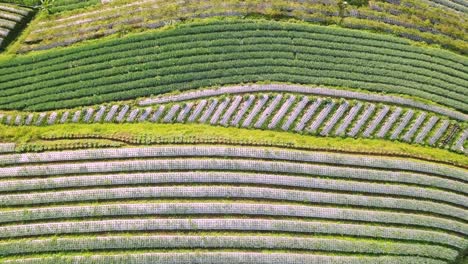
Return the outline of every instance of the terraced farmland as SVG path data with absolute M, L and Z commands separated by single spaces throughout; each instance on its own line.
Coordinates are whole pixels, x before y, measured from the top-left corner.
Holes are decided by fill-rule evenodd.
M 468 12 L 468 4 L 464 1 L 454 1 L 436 0 L 431 1 L 431 2 L 436 4 L 447 8 L 450 9 L 465 13 Z
M 185 146 L 179 147 L 138 148 L 60 152 L 44 154 L 7 154 L 0 157 L 0 162 L 4 167 L 0 174 L 2 181 L 0 204 L 7 209 L 0 212 L 1 237 L 9 239 L 7 243 L 0 243 L 2 256 L 38 254 L 42 252 L 119 249 L 126 250 L 141 248 L 155 249 L 202 248 L 248 250 L 269 249 L 308 250 L 334 253 L 375 254 L 402 256 L 417 263 L 429 257 L 440 262 L 456 259 L 457 250 L 466 247 L 466 189 L 466 170 L 435 163 L 422 166 L 420 161 L 400 161 L 386 157 L 368 156 L 356 167 L 353 160 L 362 160 L 359 155 L 319 152 L 310 152 L 244 147 L 222 147 Z M 79 234 L 84 236 L 51 240 L 44 236 L 55 234 Z M 110 204 L 86 205 L 91 201 L 106 201 Z M 137 235 L 145 231 L 153 231 L 151 236 Z M 306 238 L 309 233 L 317 234 L 312 238 Z M 144 216 L 158 216 L 156 220 Z M 283 237 L 270 236 L 283 233 Z M 306 259 L 308 255 L 297 254 Z M 140 219 L 131 219 L 132 214 Z M 105 237 L 98 234 L 106 231 Z M 24 261 L 12 260 L 7 263 Z
M 0 2 L 0 51 L 10 42 L 16 37 L 18 30 L 24 27 L 25 23 L 29 21 L 33 13 L 33 10 L 28 8 L 22 7 L 15 5 L 3 3 Z
M 235 1 L 85 0 L 5 0 L 0 5 L 0 36 L 4 24 L 12 27 L 0 55 L 0 263 L 16 264 L 155 264 L 465 264 L 468 260 L 468 82 L 465 0 L 399 0 Z M 17 26 L 2 18 L 2 12 L 15 12 Z
M 432 8 L 422 1 L 408 1 L 394 2 L 376 1 L 364 6 L 349 5 L 342 9 L 338 5 L 339 1 L 332 0 L 306 1 L 291 1 L 277 0 L 257 1 L 251 0 L 237 1 L 233 0 L 223 1 L 176 1 L 170 2 L 158 0 L 146 0 L 144 1 L 116 1 L 113 6 L 100 6 L 81 12 L 74 12 L 63 15 L 57 15 L 40 20 L 33 28 L 18 51 L 23 52 L 48 49 L 59 46 L 64 46 L 108 35 L 127 31 L 161 27 L 170 22 L 190 19 L 221 16 L 236 17 L 252 14 L 260 14 L 270 16 L 282 16 L 296 18 L 311 22 L 329 24 L 340 24 L 345 27 L 390 32 L 412 40 L 441 44 L 455 50 L 466 52 L 465 33 L 466 28 L 459 24 L 459 20 L 466 18 L 457 12 L 459 10 L 466 11 L 466 6 L 450 1 L 443 1 L 450 4 L 436 5 Z M 68 6 L 59 1 L 57 7 L 51 7 L 51 13 L 59 10 L 73 8 L 73 4 Z M 91 1 L 84 1 L 82 5 L 86 5 Z M 432 18 L 428 23 L 427 19 L 428 15 Z M 407 6 L 414 7 L 408 11 Z M 449 7 L 450 11 L 444 8 Z
M 244 128 L 277 130 L 313 134 L 323 136 L 334 136 L 371 137 L 401 140 L 421 144 L 426 143 L 433 146 L 445 147 L 453 145 L 453 149 L 462 151 L 462 147 L 459 142 L 464 141 L 463 137 L 466 130 L 461 130 L 450 138 L 449 142 L 441 142 L 442 135 L 449 133 L 447 124 L 451 122 L 462 128 L 466 122 L 465 115 L 454 112 L 447 112 L 462 120 L 451 120 L 447 117 L 441 119 L 436 115 L 421 111 L 417 117 L 411 108 L 394 107 L 386 104 L 380 106 L 362 101 L 352 101 L 344 100 L 340 103 L 335 99 L 329 99 L 322 97 L 313 98 L 306 95 L 297 96 L 293 94 L 288 95 L 283 93 L 265 94 L 249 94 L 242 96 L 227 97 L 223 100 L 215 97 L 208 99 L 183 101 L 183 99 L 191 97 L 196 99 L 215 94 L 213 90 L 206 90 L 197 95 L 188 93 L 178 95 L 174 97 L 164 97 L 142 101 L 141 105 L 147 105 L 153 102 L 178 102 L 171 105 L 163 104 L 145 108 L 131 108 L 127 105 L 100 106 L 99 108 L 88 108 L 72 111 L 35 113 L 0 116 L 0 122 L 10 126 L 47 126 L 66 123 L 108 123 L 112 122 L 121 123 L 147 122 L 158 123 L 204 123 L 212 125 L 240 127 Z M 280 86 L 272 86 L 266 85 L 253 88 L 259 91 L 295 91 L 308 90 L 308 87 Z M 222 93 L 240 93 L 251 90 L 252 87 L 227 87 Z M 353 115 L 352 107 L 363 107 L 367 109 L 360 114 Z M 405 110 L 405 115 L 400 117 L 401 112 Z M 314 109 L 313 113 L 305 109 Z M 237 110 L 238 116 L 232 115 Z M 412 118 L 406 118 L 410 113 Z M 279 102 L 284 102 L 281 107 Z M 102 120 L 104 114 L 106 118 Z M 430 118 L 425 117 L 430 114 Z M 296 102 L 297 106 L 293 107 Z
M 466 112 L 468 97 L 463 91 L 466 86 L 466 58 L 445 52 L 413 47 L 396 39 L 354 31 L 285 23 L 257 21 L 235 21 L 229 22 L 225 21 L 197 24 L 154 34 L 143 34 L 129 38 L 114 40 L 98 46 L 91 45 L 53 53 L 48 52 L 34 57 L 29 56 L 11 60 L 0 67 L 0 76 L 5 80 L 0 86 L 0 108 L 7 109 L 43 110 L 74 107 L 116 100 L 121 100 L 178 90 L 244 82 L 272 81 L 349 87 L 381 92 L 406 94 L 430 100 Z M 129 43 L 140 48 L 128 50 Z

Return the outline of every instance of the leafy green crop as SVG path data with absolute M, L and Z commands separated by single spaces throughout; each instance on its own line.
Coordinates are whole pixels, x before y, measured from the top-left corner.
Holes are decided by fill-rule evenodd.
M 414 47 L 397 38 L 362 32 L 328 27 L 289 23 L 245 20 L 235 20 L 190 24 L 166 31 L 141 34 L 122 39 L 111 40 L 97 44 L 16 58 L 0 64 L 0 109 L 44 110 L 73 107 L 146 96 L 177 90 L 250 82 L 269 81 L 334 86 L 410 95 L 434 101 L 466 112 L 468 99 L 466 92 L 467 82 L 466 58 L 445 51 Z

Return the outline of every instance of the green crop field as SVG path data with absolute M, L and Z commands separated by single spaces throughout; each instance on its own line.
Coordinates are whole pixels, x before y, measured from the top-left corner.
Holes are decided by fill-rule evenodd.
M 464 0 L 224 0 L 201 1 L 123 0 L 0 0 L 0 264 L 8 264 L 401 264 L 468 264 L 468 2 Z

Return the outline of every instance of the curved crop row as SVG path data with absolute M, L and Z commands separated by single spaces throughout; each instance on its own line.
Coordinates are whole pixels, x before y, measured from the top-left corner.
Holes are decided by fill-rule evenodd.
M 38 252 L 45 251 L 77 251 L 85 249 L 89 250 L 110 249 L 139 249 L 143 248 L 150 249 L 180 249 L 185 248 L 198 249 L 202 248 L 213 249 L 266 249 L 301 250 L 320 251 L 337 253 L 342 252 L 348 252 L 366 254 L 388 254 L 402 256 L 417 256 L 450 260 L 454 259 L 458 256 L 455 250 L 439 246 L 429 245 L 415 245 L 410 243 L 396 242 L 364 241 L 357 239 L 352 241 L 343 239 L 333 238 L 296 238 L 261 236 L 142 236 L 140 237 L 113 237 L 89 239 L 74 239 L 69 240 L 70 244 L 66 245 L 60 242 L 55 244 L 44 245 L 42 249 L 38 240 L 35 244 L 39 245 L 28 249 L 33 252 L 35 247 Z M 197 229 L 206 230 L 203 222 L 194 220 L 193 224 Z M 288 229 L 286 224 L 281 222 L 272 224 L 268 226 L 269 223 L 264 223 L 264 229 L 267 229 L 275 224 L 283 225 L 283 229 Z M 248 230 L 248 225 L 243 226 L 243 220 L 234 229 L 238 230 L 244 227 Z M 228 230 L 236 225 L 235 223 L 227 224 L 223 227 Z M 29 252 L 27 249 L 20 253 Z M 5 256 L 8 252 L 2 251 Z M 210 230 L 213 227 L 208 224 Z
M 234 178 L 227 180 L 215 173 L 203 172 L 203 177 L 197 174 L 188 174 L 184 172 L 178 172 L 178 176 L 170 179 L 165 176 L 172 174 L 158 173 L 148 173 L 142 174 L 128 173 L 120 175 L 102 175 L 102 177 L 95 175 L 86 175 L 85 178 L 78 176 L 69 176 L 61 178 L 24 180 L 26 179 L 10 180 L 4 181 L 1 190 L 6 192 L 13 191 L 36 190 L 40 188 L 47 189 L 94 186 L 105 186 L 113 183 L 117 185 L 162 183 L 160 181 L 167 181 L 175 183 L 186 183 L 191 179 L 198 182 L 205 183 L 221 183 L 230 181 L 240 183 L 252 183 L 272 185 L 280 185 L 302 187 L 311 187 L 310 184 L 316 182 L 321 184 L 316 186 L 325 189 L 332 189 L 344 191 L 350 191 L 354 188 L 366 193 L 393 193 L 397 195 L 421 197 L 440 197 L 438 199 L 452 203 L 463 205 L 464 198 L 458 195 L 445 193 L 445 197 L 440 196 L 442 193 L 438 190 L 433 190 L 421 189 L 396 185 L 389 185 L 397 183 L 418 185 L 424 187 L 430 186 L 442 189 L 452 190 L 464 193 L 462 188 L 466 185 L 429 176 L 421 176 L 402 173 L 396 174 L 391 178 L 383 173 L 370 173 L 361 175 L 355 170 L 339 170 L 332 167 L 314 166 L 301 166 L 297 169 L 291 169 L 291 165 L 286 163 L 282 164 L 290 169 L 282 172 L 284 173 L 305 174 L 309 176 L 320 176 L 351 180 L 363 180 L 381 182 L 387 183 L 388 189 L 382 189 L 382 185 L 368 183 L 368 186 L 374 186 L 376 189 L 371 189 L 359 183 L 350 184 L 349 186 L 343 186 L 343 182 L 339 181 L 314 180 L 298 178 L 296 183 L 292 182 L 286 183 L 280 180 L 285 179 L 276 174 L 276 178 L 268 173 L 271 172 L 263 162 L 259 162 L 255 171 L 262 174 L 238 174 L 225 171 L 225 175 L 230 175 Z M 265 179 L 274 179 L 271 183 L 265 182 Z M 307 168 L 313 170 L 306 173 L 303 171 Z M 331 181 L 336 184 L 328 185 Z M 151 176 L 156 177 L 152 179 L 147 178 Z M 243 166 L 238 169 L 245 169 Z M 329 172 L 325 173 L 328 168 Z M 381 174 L 381 178 L 377 177 Z
M 399 172 L 387 173 L 389 172 L 370 169 L 337 167 L 333 166 L 298 163 L 282 162 L 279 157 L 278 160 L 269 162 L 263 161 L 226 160 L 226 161 L 219 160 L 215 163 L 211 163 L 207 160 L 203 161 L 188 163 L 183 166 L 183 161 L 173 161 L 172 164 L 179 164 L 179 170 L 195 169 L 226 170 L 237 170 L 254 171 L 268 173 L 288 173 L 301 174 L 349 179 L 358 179 L 402 183 L 407 183 L 425 186 L 430 186 L 466 193 L 466 184 L 459 181 L 449 180 L 451 176 L 462 180 L 467 178 L 463 173 L 458 176 L 456 171 L 449 171 L 443 172 L 445 169 L 427 165 L 427 170 L 433 168 L 435 172 L 450 175 L 448 179 L 431 176 L 424 174 L 404 172 Z M 171 162 L 159 161 L 155 160 L 150 163 L 136 162 L 138 165 L 129 165 L 133 162 L 125 162 L 122 164 L 129 164 L 119 170 L 118 167 L 113 169 L 112 166 L 118 166 L 119 162 L 115 162 L 106 168 L 105 163 L 93 163 L 93 166 L 85 166 L 78 164 L 68 164 L 44 166 L 36 166 L 5 168 L 1 169 L 3 173 L 2 177 L 20 176 L 22 178 L 29 176 L 46 175 L 50 176 L 73 173 L 81 173 L 106 172 L 117 171 L 121 172 L 132 171 L 158 171 L 170 169 Z M 343 156 L 341 158 L 349 161 L 345 163 L 330 161 L 332 163 L 336 163 L 345 165 L 357 160 L 355 164 L 359 164 L 359 155 L 355 158 Z M 363 158 L 361 163 L 365 166 L 368 163 L 374 162 L 378 165 L 380 161 L 373 159 Z M 383 168 L 396 168 L 390 164 L 385 165 L 386 161 L 382 161 Z M 407 166 L 403 160 L 401 169 L 412 167 L 411 163 Z M 252 155 L 258 154 L 256 158 L 265 156 L 260 153 L 252 151 Z M 224 156 L 236 157 L 236 155 L 225 153 Z M 184 156 L 183 152 L 175 152 L 175 155 L 179 155 Z M 311 162 L 321 162 L 316 159 L 310 159 Z M 242 157 L 253 159 L 250 155 L 247 155 Z M 215 155 L 216 150 L 212 148 L 212 154 Z M 141 154 L 143 158 L 148 155 Z M 397 160 L 394 164 L 399 164 Z M 133 157 L 129 154 L 128 158 Z M 316 155 L 321 158 L 322 155 Z
M 179 172 L 175 173 L 119 174 L 115 175 L 88 175 L 84 177 L 68 177 L 48 179 L 18 180 L 20 181 L 3 181 L 0 187 L 0 191 L 4 192 L 19 191 L 38 191 L 59 188 L 75 188 L 101 186 L 120 186 L 170 183 L 181 184 L 199 183 L 208 184 L 248 184 L 258 186 L 264 185 L 314 189 L 318 190 L 350 192 L 355 192 L 368 194 L 410 197 L 416 199 L 426 199 L 458 206 L 465 207 L 468 203 L 468 199 L 461 195 L 443 191 L 411 186 L 377 183 L 322 179 L 303 177 L 298 177 L 281 175 L 221 172 Z
M 105 149 L 54 152 L 37 154 L 0 154 L 1 195 L 0 200 L 0 254 L 8 261 L 27 262 L 28 254 L 78 254 L 83 250 L 105 252 L 109 251 L 209 249 L 245 251 L 260 250 L 282 250 L 317 251 L 324 255 L 344 254 L 348 258 L 355 254 L 366 256 L 407 256 L 428 258 L 423 260 L 412 259 L 413 263 L 428 263 L 432 260 L 449 262 L 455 260 L 467 245 L 468 223 L 466 187 L 468 175 L 464 169 L 447 165 L 395 158 L 335 153 L 246 147 L 172 146 L 145 148 Z M 218 122 L 233 109 L 242 106 L 241 100 L 234 99 L 225 104 L 221 112 L 216 105 L 212 112 L 219 112 Z M 183 109 L 196 109 L 195 105 L 187 104 L 172 114 L 173 118 L 189 118 L 189 112 Z M 136 110 L 128 108 L 123 109 L 127 115 L 122 115 L 122 120 L 137 119 Z M 91 121 L 98 112 L 89 108 L 81 113 Z M 285 236 L 284 234 L 303 234 L 304 238 Z M 150 236 L 134 236 L 142 232 L 152 232 Z M 178 232 L 191 232 L 191 235 L 179 236 Z M 35 260 L 47 262 L 50 258 L 44 257 Z M 270 114 L 266 121 L 273 120 L 275 115 Z M 72 237 L 51 238 L 52 235 Z M 98 233 L 110 233 L 100 238 Z M 263 233 L 272 233 L 267 238 Z M 292 97 L 284 97 L 285 102 Z
M 32 13 L 31 9 L 15 5 L 3 3 L 0 2 L 0 51 L 14 38 L 20 28 L 29 20 Z
M 213 27 L 207 28 L 206 22 L 193 23 L 186 25 L 180 25 L 178 28 L 186 30 L 184 32 L 174 31 L 161 31 L 159 35 L 155 37 L 150 34 L 143 34 L 131 36 L 118 40 L 110 40 L 105 42 L 106 45 L 101 45 L 104 43 L 86 45 L 69 49 L 59 50 L 55 52 L 48 52 L 27 56 L 21 56 L 12 60 L 6 61 L 0 68 L 2 73 L 14 73 L 16 69 L 22 69 L 29 66 L 27 64 L 33 61 L 39 66 L 43 67 L 55 65 L 54 70 L 67 68 L 61 63 L 68 61 L 73 58 L 76 59 L 81 58 L 87 60 L 75 65 L 79 67 L 83 63 L 98 62 L 102 58 L 96 58 L 92 56 L 91 50 L 99 54 L 107 54 L 109 59 L 123 58 L 129 55 L 123 51 L 128 51 L 131 46 L 137 44 L 143 54 L 150 46 L 151 42 L 146 41 L 151 40 L 159 39 L 165 43 L 177 42 L 170 39 L 178 36 L 178 41 L 185 41 L 190 38 L 187 34 L 192 35 L 202 33 L 216 32 L 220 33 L 224 31 L 218 26 L 221 24 L 242 24 L 242 28 L 250 28 L 256 30 L 248 25 L 256 20 L 244 20 L 211 21 L 209 25 L 219 25 Z M 383 46 L 392 49 L 394 53 L 393 55 L 398 55 L 401 59 L 414 59 L 418 58 L 423 61 L 427 61 L 446 66 L 451 68 L 450 62 L 465 65 L 468 63 L 458 60 L 459 56 L 440 49 L 423 49 L 408 45 L 408 42 L 398 38 L 383 35 L 366 33 L 361 31 L 341 29 L 335 28 L 331 30 L 327 27 L 320 27 L 309 25 L 295 25 L 303 28 L 313 28 L 316 34 L 318 33 L 331 35 L 337 38 L 341 36 L 341 40 L 351 41 L 349 37 L 359 38 L 353 40 L 360 44 L 372 44 L 375 46 Z M 209 40 L 222 39 L 223 36 L 210 37 L 210 35 L 205 35 L 205 38 L 199 40 Z M 44 73 L 46 69 L 42 69 L 36 68 L 36 70 Z M 183 49 L 179 46 L 175 46 L 176 49 Z M 25 71 L 28 77 L 31 73 Z M 411 54 L 413 51 L 420 54 Z M 273 27 L 274 22 L 270 21 Z M 357 51 L 367 51 L 365 50 L 354 50 Z M 407 62 L 411 64 L 411 60 Z
M 450 9 L 461 12 L 468 13 L 468 4 L 463 0 L 458 1 L 448 0 L 429 0 L 429 1 Z
M 176 198 L 180 197 L 189 198 L 226 198 L 280 200 L 285 201 L 332 205 L 337 206 L 356 206 L 366 208 L 376 208 L 400 211 L 413 211 L 421 214 L 425 213 L 438 215 L 455 219 L 458 221 L 467 221 L 468 217 L 466 210 L 454 206 L 438 203 L 405 198 L 394 198 L 378 196 L 349 194 L 313 191 L 304 191 L 274 188 L 236 187 L 214 186 L 182 187 L 142 187 L 103 189 L 96 189 L 76 191 L 63 191 L 36 193 L 3 195 L 0 199 L 0 206 L 6 207 L 11 206 L 38 205 L 43 204 L 76 202 L 110 200 L 129 199 L 158 198 Z
M 102 105 L 97 108 L 78 109 L 73 113 L 69 111 L 32 114 L 20 113 L 16 115 L 0 114 L 0 123 L 17 126 L 29 126 L 52 125 L 70 122 L 75 123 L 91 123 L 102 122 L 102 116 L 108 111 L 104 122 L 130 123 L 134 122 L 191 123 L 205 123 L 213 125 L 232 126 L 240 126 L 247 128 L 278 130 L 284 130 L 287 126 L 288 131 L 325 136 L 337 136 L 390 138 L 420 144 L 428 144 L 433 147 L 443 148 L 447 146 L 452 146 L 454 151 L 463 152 L 465 139 L 456 139 L 458 132 L 448 137 L 441 138 L 451 132 L 446 129 L 439 130 L 438 124 L 450 122 L 454 125 L 462 128 L 465 124 L 460 122 L 456 123 L 436 116 L 426 119 L 426 111 L 420 114 L 414 123 L 409 123 L 413 117 L 413 109 L 408 109 L 403 117 L 388 114 L 392 106 L 388 105 L 378 106 L 371 104 L 359 116 L 354 108 L 349 109 L 349 115 L 353 111 L 352 120 L 347 113 L 349 105 L 362 106 L 364 102 L 339 102 L 335 99 L 303 97 L 294 109 L 290 106 L 300 100 L 295 95 L 291 95 L 284 105 L 280 106 L 282 98 L 287 98 L 281 92 L 273 96 L 266 94 L 257 97 L 253 94 L 221 98 L 211 98 L 210 103 L 206 100 L 182 102 L 169 105 L 162 105 L 155 109 L 148 107 L 144 109 L 132 108 L 128 105 L 110 107 Z M 434 130 L 438 130 L 439 134 L 431 136 Z M 382 126 L 381 131 L 376 130 L 378 126 Z M 72 113 L 74 118 L 68 120 Z M 341 103 L 341 107 L 333 107 Z M 349 129 L 348 134 L 343 133 Z M 239 92 L 247 89 L 240 89 Z M 402 132 L 407 128 L 404 134 Z
M 216 89 L 205 89 L 183 92 L 179 94 L 171 95 L 164 95 L 164 94 L 154 98 L 148 98 L 140 100 L 139 105 L 143 106 L 148 105 L 182 101 L 222 95 L 227 94 L 233 94 L 259 92 L 284 92 L 308 94 L 323 96 L 327 96 L 354 99 L 394 104 L 412 107 L 444 115 L 463 121 L 468 121 L 468 116 L 464 114 L 437 106 L 424 103 L 401 97 L 378 94 L 372 94 L 327 88 L 323 87 L 309 87 L 284 84 L 269 84 L 257 85 L 253 85 L 244 85 L 220 87 Z
M 83 8 L 86 7 L 93 5 L 99 4 L 102 2 L 99 0 L 57 0 L 52 2 L 52 6 L 49 8 L 49 12 L 52 13 L 59 13 L 65 11 Z
M 52 252 L 61 250 L 70 251 L 77 251 L 87 249 L 99 250 L 108 249 L 155 248 L 176 248 L 184 245 L 188 245 L 192 248 L 210 247 L 215 248 L 227 248 L 231 247 L 244 248 L 255 248 L 272 249 L 276 248 L 293 249 L 318 249 L 326 251 L 331 249 L 328 239 L 288 238 L 265 236 L 225 236 L 221 237 L 207 236 L 202 237 L 198 236 L 188 236 L 184 237 L 172 236 L 131 236 L 127 237 L 115 236 L 109 236 L 107 237 L 73 238 L 64 238 L 53 241 L 49 239 L 45 239 L 4 244 L 0 244 L 0 248 L 3 255 L 31 253 L 38 253 L 46 251 Z M 349 250 L 346 245 L 352 244 L 348 241 L 339 241 L 337 247 L 345 251 Z M 366 250 L 365 243 L 360 244 L 356 243 L 357 249 L 352 252 L 358 252 L 362 250 Z M 199 245 L 201 239 L 205 240 L 210 242 L 203 245 Z M 424 248 L 410 245 L 409 249 L 417 248 L 422 249 Z M 318 247 L 317 243 L 324 243 Z M 408 248 L 405 252 L 411 252 Z M 375 242 L 374 246 L 378 245 Z M 429 248 L 434 249 L 434 247 Z
M 117 4 L 109 8 L 105 6 L 98 7 L 84 13 L 52 17 L 48 18 L 35 26 L 24 43 L 20 51 L 39 50 L 48 49 L 59 46 L 65 46 L 86 40 L 121 32 L 126 28 L 145 29 L 162 27 L 169 21 L 218 16 L 236 17 L 254 14 L 291 17 L 314 23 L 335 24 L 351 28 L 362 28 L 392 33 L 396 35 L 418 41 L 441 44 L 446 47 L 465 52 L 466 48 L 464 28 L 457 23 L 466 16 L 428 5 L 421 7 L 431 12 L 422 12 L 418 7 L 410 11 L 405 8 L 406 4 L 421 5 L 421 2 L 394 4 L 374 2 L 368 6 L 357 7 L 353 6 L 347 6 L 342 14 L 344 20 L 340 16 L 339 5 L 337 1 L 315 1 L 311 2 L 297 1 L 270 0 L 259 2 L 254 0 L 236 1 L 216 1 L 202 2 L 198 1 L 166 2 L 157 0 L 147 1 Z M 441 15 L 442 12 L 450 14 Z
M 258 22 L 246 21 L 238 24 L 217 22 L 184 27 L 160 33 L 150 33 L 122 40 L 111 41 L 102 47 L 118 45 L 131 39 L 148 38 L 145 45 L 160 46 L 155 55 L 153 49 L 145 49 L 137 42 L 132 44 L 128 52 L 116 56 L 129 56 L 119 60 L 117 66 L 109 62 L 109 56 L 93 49 L 93 59 L 96 63 L 55 71 L 29 78 L 22 74 L 20 80 L 12 73 L 8 74 L 13 80 L 0 83 L 0 93 L 4 99 L 0 101 L 0 109 L 43 109 L 62 108 L 161 93 L 176 89 L 181 89 L 180 84 L 184 83 L 184 89 L 253 81 L 280 81 L 300 83 L 311 83 L 408 94 L 432 100 L 461 110 L 466 112 L 466 75 L 457 64 L 465 63 L 462 57 L 457 58 L 458 62 L 431 57 L 429 61 L 438 60 L 439 64 L 432 64 L 424 61 L 427 57 L 419 53 L 424 50 L 403 44 L 388 47 L 388 42 L 373 40 L 361 33 L 330 28 L 277 22 Z M 426 68 L 436 67 L 441 70 L 421 72 L 421 67 L 406 66 L 398 59 L 394 62 L 388 62 L 390 56 L 394 58 L 400 53 L 399 48 L 415 51 L 411 56 L 421 58 L 417 63 L 427 64 Z M 370 60 L 363 57 L 350 56 L 353 50 L 364 51 L 368 49 L 367 56 L 375 56 L 376 64 L 370 66 Z M 40 63 L 24 64 L 18 68 L 30 67 L 36 69 L 24 70 L 28 75 L 49 69 L 38 67 Z M 185 49 L 167 51 L 178 47 L 164 43 L 170 39 L 174 40 Z M 216 38 L 216 40 L 205 41 L 203 49 L 195 38 Z M 152 39 L 169 34 L 183 35 L 183 37 L 175 37 Z M 450 71 L 451 78 L 443 78 L 440 74 L 445 75 L 443 68 Z M 74 64 L 80 64 L 88 58 L 81 56 Z M 52 64 L 53 68 L 62 67 L 70 63 Z M 190 43 L 180 41 L 188 36 L 192 37 Z M 142 56 L 130 56 L 132 52 L 140 52 Z M 237 34 L 246 40 L 233 39 Z M 72 48 L 82 55 L 80 48 Z M 112 48 L 111 58 L 115 53 L 115 47 Z M 68 61 L 67 55 L 60 60 Z M 337 47 L 329 49 L 331 43 Z M 71 52 L 69 59 L 75 58 Z M 450 69 L 440 63 L 450 65 Z M 140 65 L 134 68 L 134 62 Z M 14 63 L 14 59 L 6 64 Z M 347 37 L 350 33 L 354 38 Z M 446 82 L 453 79 L 454 83 Z
M 356 179 L 360 179 L 391 182 L 412 183 L 425 186 L 432 186 L 462 193 L 466 193 L 466 184 L 456 181 L 423 175 L 402 172 L 394 173 L 381 172 L 377 170 L 344 168 L 320 165 L 299 164 L 295 163 L 274 161 L 256 161 L 234 160 L 225 160 L 217 159 L 215 160 L 151 160 L 127 162 L 93 162 L 86 165 L 80 164 L 67 164 L 44 166 L 37 166 L 6 168 L 2 169 L 2 177 L 58 176 L 57 175 L 101 173 L 123 172 L 146 171 L 189 170 L 213 170 L 236 171 L 257 171 L 275 173 L 279 172 L 283 173 L 310 174 L 319 176 Z
M 458 236 L 438 231 L 432 231 L 394 227 L 389 227 L 369 225 L 371 223 L 383 225 L 388 224 L 405 224 L 405 215 L 400 213 L 392 213 L 373 211 L 367 211 L 351 209 L 340 209 L 324 208 L 313 206 L 257 204 L 227 203 L 208 203 L 179 203 L 157 204 L 125 204 L 111 205 L 54 207 L 33 209 L 28 209 L 26 214 L 21 210 L 2 212 L 0 216 L 3 222 L 13 221 L 52 220 L 91 217 L 116 217 L 156 215 L 164 216 L 177 215 L 230 215 L 237 216 L 241 215 L 254 216 L 316 218 L 344 221 L 348 220 L 364 222 L 360 224 L 351 224 L 327 222 L 309 222 L 310 232 L 326 235 L 342 235 L 366 238 L 381 238 L 416 241 L 434 243 L 451 246 L 462 249 L 467 245 L 467 240 Z M 420 220 L 423 227 L 431 219 L 424 216 L 412 217 Z M 394 217 L 395 221 L 380 221 L 378 215 L 385 217 Z M 0 244 L 0 248 L 11 247 L 7 244 Z M 358 217 L 359 214 L 364 215 L 370 213 L 367 217 Z M 411 215 L 406 215 L 406 219 L 411 219 Z
M 464 224 L 451 220 L 431 216 L 408 213 L 392 212 L 377 210 L 367 210 L 313 206 L 258 204 L 220 203 L 208 203 L 188 203 L 140 205 L 123 204 L 118 206 L 109 205 L 88 207 L 84 206 L 76 207 L 64 206 L 55 208 L 27 209 L 31 214 L 16 218 L 16 220 L 32 220 L 60 219 L 61 216 L 70 218 L 88 215 L 117 216 L 123 217 L 134 214 L 149 215 L 158 214 L 162 216 L 177 215 L 239 215 L 256 216 L 308 218 L 327 220 L 358 222 L 364 224 L 365 228 L 359 225 L 346 224 L 346 228 L 339 228 L 335 225 L 331 224 L 335 229 L 323 222 L 315 224 L 317 232 L 330 232 L 334 234 L 341 233 L 351 235 L 373 236 L 377 235 L 381 236 L 390 235 L 395 229 L 389 228 L 371 227 L 376 224 L 397 226 L 406 228 L 410 226 L 432 229 L 434 235 L 443 233 L 437 232 L 442 230 L 449 233 L 466 234 L 467 230 Z M 467 241 L 455 236 L 450 243 L 443 239 L 448 244 L 456 243 L 455 247 L 463 247 Z M 15 221 L 7 216 L 14 216 L 15 211 L 10 214 L 4 213 L 5 221 Z M 388 231 L 383 233 L 368 233 L 372 230 Z M 420 234 L 419 238 L 425 236 L 418 232 L 415 227 L 413 235 Z M 116 208 L 112 212 L 107 209 Z M 313 222 L 308 224 L 313 227 Z
M 50 163 L 94 160 L 94 161 L 114 159 L 144 158 L 167 157 L 225 157 L 270 160 L 285 161 L 298 161 L 303 162 L 333 165 L 343 165 L 347 167 L 357 166 L 361 167 L 389 170 L 393 172 L 400 171 L 409 171 L 431 175 L 437 175 L 461 181 L 468 182 L 468 173 L 463 169 L 451 166 L 427 162 L 414 161 L 406 159 L 352 154 L 311 151 L 286 150 L 274 148 L 269 149 L 252 147 L 200 146 L 162 146 L 160 147 L 132 148 L 112 149 L 101 149 L 70 151 L 48 152 L 37 154 L 30 153 L 20 154 L 12 154 L 0 156 L 0 166 L 29 164 L 38 163 Z M 7 172 L 3 177 L 9 177 Z M 371 175 L 371 171 L 366 173 Z M 409 174 L 406 177 L 410 178 Z
M 276 253 L 230 252 L 196 252 L 194 253 L 143 253 L 137 254 L 133 253 L 86 256 L 67 256 L 39 258 L 28 258 L 8 260 L 3 262 L 7 264 L 53 264 L 71 261 L 76 264 L 101 263 L 111 263 L 152 264 L 156 262 L 160 264 L 188 263 L 192 264 L 201 263 L 214 263 L 237 264 L 251 263 L 262 264 L 282 264 L 286 263 L 305 264 L 321 264 L 325 263 L 334 264 L 386 264 L 390 263 L 409 264 L 446 264 L 446 261 L 421 257 L 395 256 L 381 256 L 377 257 L 373 256 L 332 256 L 308 254 L 286 253 Z

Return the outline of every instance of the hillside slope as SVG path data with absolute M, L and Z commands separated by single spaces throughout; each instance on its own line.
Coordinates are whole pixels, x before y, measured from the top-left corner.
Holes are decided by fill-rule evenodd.
M 468 78 L 466 4 L 465 0 L 337 1 L 236 1 L 144 1 L 9 0 L 7 5 L 36 14 L 29 23 L 24 22 L 0 56 L 0 263 L 31 264 L 96 263 L 293 264 L 461 264 L 468 258 Z

